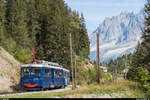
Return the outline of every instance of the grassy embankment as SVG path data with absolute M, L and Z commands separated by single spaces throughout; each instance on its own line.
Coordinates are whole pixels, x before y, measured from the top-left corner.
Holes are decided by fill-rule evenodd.
M 136 83 L 134 82 L 133 82 L 126 80 L 121 80 L 121 81 L 117 83 L 115 82 L 108 82 L 104 84 L 104 83 L 99 85 L 95 84 L 81 86 L 79 89 L 73 90 L 69 90 L 64 92 L 46 93 L 39 93 L 35 94 L 21 95 L 12 96 L 0 97 L 1 98 L 53 98 L 57 97 L 64 98 L 68 97 L 68 95 L 71 95 L 71 97 L 76 98 L 81 98 L 84 96 L 82 95 L 88 94 L 86 95 L 94 94 L 98 96 L 98 95 L 102 95 L 107 94 L 113 97 L 114 93 L 117 94 L 121 94 L 119 95 L 114 97 L 123 98 L 146 98 L 144 93 L 136 87 Z

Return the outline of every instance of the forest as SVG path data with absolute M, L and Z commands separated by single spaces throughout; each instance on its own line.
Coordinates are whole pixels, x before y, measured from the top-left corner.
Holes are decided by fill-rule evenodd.
M 40 49 L 35 54 L 36 59 L 46 60 L 49 61 L 56 62 L 62 65 L 66 68 L 70 68 L 70 34 L 72 34 L 72 40 L 73 54 L 76 55 L 81 56 L 84 58 L 88 58 L 89 50 L 89 46 L 90 44 L 86 27 L 85 22 L 84 16 L 82 13 L 80 14 L 76 11 L 72 11 L 68 6 L 63 0 L 0 0 L 0 45 L 4 48 L 10 53 L 19 61 L 22 63 L 30 63 L 32 59 L 30 54 L 32 49 L 36 47 Z

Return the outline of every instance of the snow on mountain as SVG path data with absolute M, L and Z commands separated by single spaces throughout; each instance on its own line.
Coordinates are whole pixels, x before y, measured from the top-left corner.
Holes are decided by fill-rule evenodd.
M 96 51 L 97 47 L 96 40 L 96 34 L 99 33 L 100 35 L 100 56 L 101 62 L 104 61 L 108 61 L 111 59 L 116 59 L 116 58 L 125 54 L 132 53 L 134 52 L 138 41 L 137 38 L 138 36 L 139 38 L 142 34 L 142 30 L 144 26 L 144 10 L 142 10 L 137 14 L 132 13 L 134 12 L 129 13 L 125 12 L 120 13 L 120 15 L 116 16 L 111 17 L 113 18 L 105 18 L 105 19 L 97 28 L 92 34 L 91 33 L 89 37 L 90 39 L 90 54 L 89 56 L 91 60 L 96 60 Z

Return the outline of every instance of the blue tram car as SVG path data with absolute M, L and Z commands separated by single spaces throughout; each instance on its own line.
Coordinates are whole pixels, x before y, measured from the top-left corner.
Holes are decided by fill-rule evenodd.
M 35 90 L 40 89 L 40 90 L 59 87 L 64 87 L 68 85 L 70 80 L 69 75 L 70 77 L 69 72 L 70 71 L 64 68 L 60 65 L 57 63 L 50 62 L 44 61 L 41 63 L 35 63 L 37 62 L 30 64 L 26 64 L 21 66 L 21 77 L 20 82 L 21 88 L 25 89 L 26 90 Z

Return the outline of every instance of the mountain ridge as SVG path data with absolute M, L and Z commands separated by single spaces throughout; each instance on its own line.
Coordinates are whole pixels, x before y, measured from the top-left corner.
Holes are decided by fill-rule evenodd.
M 113 16 L 110 18 L 107 17 L 97 28 L 89 37 L 90 41 L 90 53 L 89 57 L 92 61 L 95 60 L 96 60 L 96 33 L 99 33 L 100 35 L 100 58 L 102 63 L 103 61 L 107 62 L 112 59 L 116 59 L 116 58 L 125 54 L 132 53 L 135 51 L 136 46 L 138 42 L 138 37 L 141 37 L 142 33 L 142 30 L 144 26 L 144 10 L 142 9 L 139 13 L 135 14 L 132 12 L 130 13 L 126 12 L 122 12 L 117 16 Z

